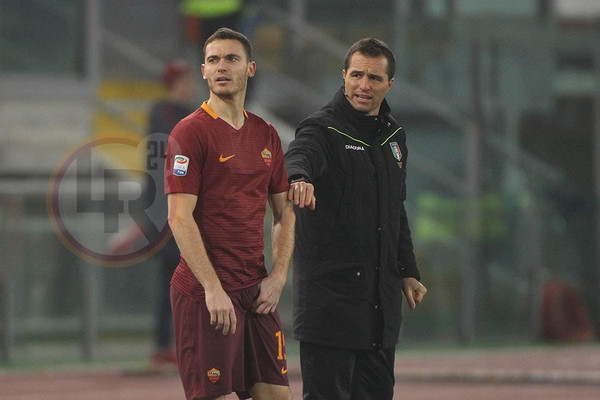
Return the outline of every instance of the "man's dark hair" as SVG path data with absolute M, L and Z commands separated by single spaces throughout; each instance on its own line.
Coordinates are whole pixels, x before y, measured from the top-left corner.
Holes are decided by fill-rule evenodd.
M 346 55 L 344 62 L 344 68 L 347 72 L 350 62 L 350 60 L 353 54 L 358 53 L 371 58 L 382 56 L 385 56 L 388 62 L 387 74 L 390 80 L 394 77 L 396 63 L 395 58 L 390 48 L 385 42 L 375 38 L 365 38 L 358 41 L 351 46 Z
M 248 61 L 252 61 L 252 46 L 250 40 L 243 34 L 228 28 L 222 27 L 212 34 L 205 42 L 203 48 L 203 53 L 205 53 L 207 45 L 216 40 L 236 40 L 242 44 L 248 59 Z

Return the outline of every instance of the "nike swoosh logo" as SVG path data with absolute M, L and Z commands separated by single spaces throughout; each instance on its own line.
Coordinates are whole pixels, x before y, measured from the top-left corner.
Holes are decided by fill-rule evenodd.
M 221 154 L 219 157 L 219 161 L 221 162 L 225 162 L 229 160 L 230 159 L 235 156 L 235 154 L 225 157 Z
M 283 375 L 287 374 L 288 370 L 286 368 L 282 367 L 281 370 L 282 375 Z

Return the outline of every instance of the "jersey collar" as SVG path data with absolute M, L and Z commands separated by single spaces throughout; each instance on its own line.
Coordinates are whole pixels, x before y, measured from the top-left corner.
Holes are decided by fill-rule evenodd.
M 219 117 L 216 113 L 207 103 L 207 101 L 204 101 L 201 107 L 204 111 L 210 115 L 213 119 L 218 119 Z M 244 114 L 245 118 L 248 118 L 248 114 L 247 114 L 246 110 L 244 110 Z

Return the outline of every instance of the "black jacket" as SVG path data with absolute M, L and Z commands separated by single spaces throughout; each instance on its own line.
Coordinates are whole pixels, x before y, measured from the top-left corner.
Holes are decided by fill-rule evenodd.
M 397 342 L 401 323 L 402 291 L 402 277 L 413 277 L 420 279 L 414 256 L 411 237 L 404 205 L 407 151 L 404 132 L 390 114 L 390 108 L 384 99 L 378 116 L 368 116 L 355 110 L 340 89 L 329 104 L 300 123 L 286 156 L 286 166 L 289 177 L 303 176 L 315 185 L 316 210 L 296 209 L 297 218 L 293 289 L 294 299 L 294 337 L 300 341 L 352 349 L 364 349 L 394 346 Z

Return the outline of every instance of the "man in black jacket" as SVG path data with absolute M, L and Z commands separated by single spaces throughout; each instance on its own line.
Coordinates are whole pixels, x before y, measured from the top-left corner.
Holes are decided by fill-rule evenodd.
M 288 196 L 297 206 L 296 244 L 294 258 L 294 338 L 299 339 L 304 399 L 351 400 L 377 400 L 392 399 L 394 382 L 394 354 L 401 323 L 402 291 L 411 310 L 421 301 L 427 290 L 420 281 L 404 204 L 407 154 L 405 133 L 393 118 L 385 97 L 394 80 L 395 59 L 387 45 L 378 39 L 368 38 L 356 42 L 347 53 L 342 74 L 344 85 L 329 104 L 300 123 L 286 156 L 286 168 L 292 184 Z

